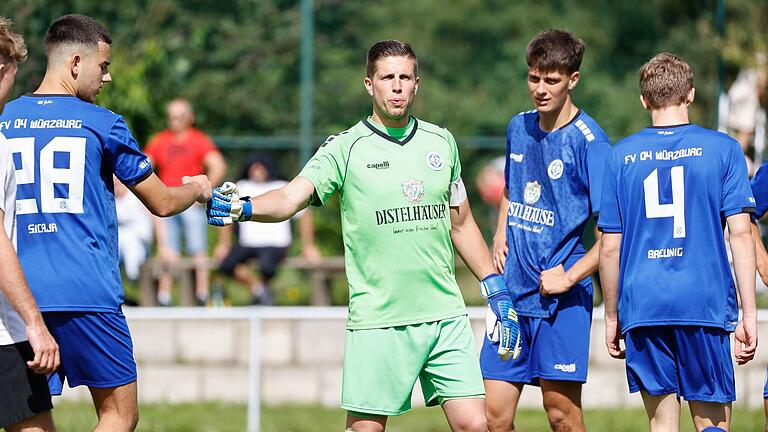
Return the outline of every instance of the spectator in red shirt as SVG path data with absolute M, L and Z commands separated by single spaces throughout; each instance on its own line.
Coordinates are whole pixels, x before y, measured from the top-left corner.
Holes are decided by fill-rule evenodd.
M 159 178 L 168 186 L 181 186 L 181 177 L 207 174 L 212 184 L 220 184 L 226 172 L 226 163 L 214 143 L 205 133 L 194 127 L 195 119 L 191 104 L 185 99 L 174 99 L 167 105 L 168 128 L 155 135 L 144 150 L 158 173 Z M 182 230 L 187 253 L 194 258 L 196 270 L 195 292 L 198 304 L 202 305 L 207 302 L 209 290 L 209 277 L 207 248 L 207 224 L 204 205 L 195 205 L 180 214 L 166 219 L 157 219 L 158 254 L 165 263 L 172 265 L 181 257 L 181 242 Z M 170 273 L 166 272 L 160 276 L 158 287 L 158 300 L 161 305 L 170 305 L 172 278 Z

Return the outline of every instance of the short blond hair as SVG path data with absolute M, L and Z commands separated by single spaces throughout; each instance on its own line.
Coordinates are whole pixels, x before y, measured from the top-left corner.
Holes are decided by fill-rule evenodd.
M 9 18 L 0 17 L 0 63 L 5 64 L 9 63 L 11 61 L 21 62 L 25 60 L 27 55 L 27 50 L 25 46 L 23 38 L 20 34 L 14 33 L 11 29 L 13 23 Z
M 680 57 L 674 54 L 664 52 L 656 55 L 640 68 L 640 78 L 639 82 L 641 95 L 646 99 L 651 109 L 662 109 L 670 106 L 679 105 L 686 102 L 689 93 L 693 87 L 693 73 L 690 65 Z

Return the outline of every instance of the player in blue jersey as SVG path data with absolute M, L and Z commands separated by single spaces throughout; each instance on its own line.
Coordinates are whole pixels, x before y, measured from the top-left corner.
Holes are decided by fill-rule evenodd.
M 768 283 L 768 253 L 763 243 L 760 231 L 757 225 L 756 221 L 765 219 L 765 216 L 768 211 L 768 160 L 760 166 L 751 181 L 751 186 L 753 195 L 756 201 L 756 209 L 753 217 L 752 232 L 756 248 L 756 265 L 758 273 L 764 283 Z M 766 430 L 768 432 L 768 379 L 767 377 L 763 392 Z
M 15 203 L 16 185 L 12 156 L 8 148 L 4 135 L 0 132 L 0 396 L 0 428 L 9 432 L 34 431 L 55 431 L 51 410 L 51 397 L 46 381 L 46 374 L 54 371 L 59 366 L 59 353 L 57 345 L 47 328 L 24 278 L 15 249 L 16 245 L 16 218 Z M 18 62 L 24 61 L 27 52 L 22 36 L 11 31 L 11 21 L 0 16 L 0 114 L 13 86 Z
M 680 397 L 687 399 L 697 431 L 708 427 L 728 430 L 735 392 L 729 333 L 736 330 L 735 359 L 740 365 L 753 359 L 757 342 L 755 293 L 755 249 L 751 232 L 750 214 L 756 207 L 747 176 L 746 165 L 739 144 L 729 136 L 689 124 L 688 107 L 694 100 L 693 76 L 690 66 L 678 56 L 661 52 L 640 69 L 641 102 L 651 115 L 653 125 L 619 142 L 606 160 L 599 224 L 601 230 L 600 273 L 605 302 L 606 344 L 612 357 L 625 359 L 630 392 L 641 391 L 652 431 L 675 431 L 679 429 Z M 737 296 L 727 257 L 723 229 L 727 222 L 737 284 L 743 312 L 742 320 L 738 321 Z M 624 337 L 626 349 L 621 349 L 619 339 Z
M 48 378 L 52 394 L 60 394 L 65 377 L 70 386 L 86 385 L 90 390 L 99 419 L 97 431 L 132 431 L 138 422 L 136 370 L 129 330 L 121 309 L 124 297 L 118 266 L 117 226 L 112 173 L 132 190 L 154 215 L 165 216 L 181 212 L 196 201 L 206 202 L 212 191 L 206 176 L 189 177 L 181 187 L 167 187 L 153 174 L 151 165 L 138 146 L 122 117 L 93 103 L 102 86 L 112 80 L 109 72 L 111 36 L 105 28 L 91 18 L 80 15 L 66 15 L 53 22 L 45 36 L 45 49 L 48 60 L 46 72 L 40 87 L 32 94 L 23 96 L 8 104 L 0 120 L 15 162 L 17 186 L 16 200 L 19 256 L 32 290 L 50 330 L 60 347 L 61 367 Z
M 593 293 L 591 276 L 598 264 L 597 245 L 587 252 L 582 245 L 582 234 L 589 219 L 598 209 L 601 175 L 605 156 L 610 150 L 609 140 L 598 124 L 574 104 L 571 93 L 581 79 L 579 70 L 585 48 L 584 43 L 565 30 L 548 30 L 537 35 L 527 46 L 528 87 L 535 110 L 519 114 L 512 118 L 507 128 L 506 187 L 500 210 L 497 230 L 494 240 L 494 258 L 497 268 L 502 271 L 519 316 L 522 339 L 522 353 L 519 359 L 506 362 L 501 361 L 496 354 L 498 344 L 492 327 L 481 351 L 481 367 L 486 386 L 488 423 L 491 431 L 513 431 L 515 412 L 523 386 L 527 384 L 540 386 L 550 425 L 556 431 L 579 431 L 585 429 L 581 408 L 581 385 L 586 382 Z

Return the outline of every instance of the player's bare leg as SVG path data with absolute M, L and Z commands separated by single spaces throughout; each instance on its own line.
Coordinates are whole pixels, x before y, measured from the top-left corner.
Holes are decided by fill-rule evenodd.
M 445 401 L 442 405 L 443 410 L 448 421 L 450 427 L 453 432 L 487 432 L 488 430 L 485 416 L 486 408 L 485 400 L 481 398 L 468 398 L 464 399 L 454 399 Z
M 718 427 L 726 431 L 730 430 L 729 426 L 731 418 L 731 403 L 724 404 L 722 403 L 717 403 L 697 401 L 688 401 L 692 418 L 697 431 L 700 431 L 707 427 Z
M 260 297 L 263 293 L 263 289 L 267 289 L 264 283 L 260 277 L 256 275 L 250 265 L 246 264 L 237 264 L 234 269 L 233 274 L 236 280 L 248 287 L 250 291 L 252 300 L 251 301 L 252 304 L 258 302 L 260 303 Z
M 119 387 L 111 388 L 99 388 L 89 387 L 92 396 L 99 420 L 94 432 L 133 432 L 137 425 L 139 418 L 137 396 L 137 385 L 135 381 Z
M 650 425 L 650 432 L 675 432 L 679 431 L 680 415 L 680 401 L 675 394 L 670 394 L 658 396 L 652 396 L 643 391 L 641 392 L 648 417 Z
M 582 383 L 569 381 L 560 381 L 540 379 L 541 390 L 543 397 L 543 404 L 546 411 L 551 429 L 556 432 L 578 432 L 585 431 L 585 427 L 583 417 L 581 405 L 581 397 Z
M 162 271 L 158 277 L 157 292 L 157 299 L 161 306 L 170 306 L 171 302 L 171 294 L 173 282 L 173 270 L 177 264 L 180 257 L 178 253 L 167 247 L 162 248 L 158 247 L 158 254 L 163 264 Z
M 346 431 L 363 432 L 382 432 L 386 429 L 387 416 L 381 416 L 354 414 L 348 411 L 346 422 Z
M 200 302 L 206 301 L 209 296 L 209 286 L 210 282 L 209 278 L 208 259 L 206 252 L 195 253 L 193 258 L 195 265 L 195 292 L 197 300 Z
M 56 430 L 51 412 L 50 410 L 38 414 L 31 418 L 4 427 L 6 432 L 56 432 Z
M 168 271 L 163 271 L 158 277 L 157 299 L 159 304 L 162 306 L 170 306 L 171 297 L 171 293 L 173 281 L 172 275 Z
M 504 381 L 485 379 L 484 383 L 486 391 L 486 412 L 489 432 L 511 432 L 515 431 L 514 422 L 517 405 L 524 385 L 521 383 L 512 383 Z
M 234 267 L 233 274 L 236 280 L 241 283 L 245 285 L 249 288 L 261 283 L 261 281 L 252 270 L 251 266 L 247 264 L 242 263 L 238 264 Z

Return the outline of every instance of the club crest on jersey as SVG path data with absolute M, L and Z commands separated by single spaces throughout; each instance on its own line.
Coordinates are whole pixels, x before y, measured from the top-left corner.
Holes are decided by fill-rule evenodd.
M 524 191 L 523 197 L 526 204 L 531 205 L 535 204 L 540 198 L 541 194 L 541 185 L 536 180 L 532 182 L 527 182 Z
M 549 165 L 547 171 L 550 179 L 555 180 L 559 179 L 562 175 L 564 171 L 564 166 L 563 161 L 559 159 L 554 159 Z
M 421 180 L 410 179 L 402 184 L 404 196 L 412 203 L 416 204 L 423 198 L 424 194 L 424 190 L 423 181 Z
M 437 171 L 441 170 L 444 166 L 444 162 L 441 156 L 436 152 L 429 152 L 426 156 L 426 161 L 428 166 L 432 169 Z

